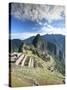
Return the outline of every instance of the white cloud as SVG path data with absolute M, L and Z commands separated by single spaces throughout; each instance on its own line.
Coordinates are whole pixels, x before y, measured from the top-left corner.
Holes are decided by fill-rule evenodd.
M 61 34 L 66 35 L 67 32 L 65 28 L 59 28 L 53 27 L 49 25 L 48 24 L 46 28 L 44 25 L 41 29 L 41 33 L 40 31 L 41 34 L 47 34 L 45 33 L 50 34 Z
M 50 25 L 49 24 L 54 20 L 59 20 L 63 19 L 64 21 L 65 15 L 65 7 L 63 6 L 56 5 L 58 6 L 50 5 L 39 4 L 41 5 L 37 4 L 28 4 L 16 3 L 12 3 L 11 6 L 11 15 L 12 15 L 17 18 L 23 20 L 28 20 L 26 19 L 34 21 L 36 20 L 38 25 L 39 24 L 41 27 L 41 28 L 37 30 L 37 27 L 31 28 L 34 30 L 31 32 L 27 32 L 17 33 L 13 34 L 15 33 L 11 33 L 11 38 L 14 39 L 14 38 L 21 39 L 23 40 L 28 38 L 32 36 L 35 36 L 37 34 L 42 34 L 40 35 L 49 34 L 61 34 L 66 35 L 67 31 L 66 33 L 65 28 L 57 28 Z M 49 20 L 46 22 L 41 22 L 42 18 L 43 19 Z M 63 15 L 61 15 L 62 13 L 63 11 Z
M 39 25 L 43 25 L 45 23 L 39 22 Z
M 33 32 L 34 33 L 24 32 L 22 33 L 11 33 L 11 39 L 19 39 L 23 40 L 29 38 L 29 37 L 37 35 L 36 31 L 35 33 Z
M 12 5 L 11 14 L 16 17 L 22 20 L 23 18 L 24 20 L 27 19 L 34 21 L 33 20 L 39 21 L 43 19 L 47 19 L 50 23 L 53 19 L 54 20 L 62 19 L 63 18 L 61 14 L 62 11 L 65 16 L 65 7 L 63 6 L 57 6 L 49 5 L 39 4 L 41 5 L 37 4 L 26 4 L 16 3 L 12 3 L 14 4 L 10 4 Z M 50 8 L 51 8 L 51 9 L 50 10 Z M 41 23 L 40 22 L 40 24 L 41 24 Z
M 56 28 L 49 25 L 48 24 L 46 28 L 45 24 L 41 29 L 34 32 L 27 32 L 17 33 L 13 34 L 15 33 L 11 33 L 11 39 L 22 39 L 23 40 L 28 38 L 32 36 L 36 36 L 38 34 L 42 35 L 49 34 L 59 34 L 66 35 L 67 32 L 65 28 Z M 35 28 L 34 27 L 34 29 L 35 29 Z

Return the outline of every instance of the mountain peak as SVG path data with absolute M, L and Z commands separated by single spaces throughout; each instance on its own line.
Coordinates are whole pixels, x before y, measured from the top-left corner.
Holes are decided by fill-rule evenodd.
M 40 34 L 37 34 L 36 37 L 40 38 L 41 37 Z
M 45 51 L 46 47 L 46 43 L 44 39 L 39 35 L 41 34 L 37 34 L 33 40 L 32 43 L 34 46 L 36 48 L 41 51 Z

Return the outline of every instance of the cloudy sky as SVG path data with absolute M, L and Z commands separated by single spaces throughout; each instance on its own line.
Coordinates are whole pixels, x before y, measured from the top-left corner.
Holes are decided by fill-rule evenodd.
M 66 31 L 65 30 L 65 7 L 63 6 L 45 5 L 43 4 L 27 4 L 17 3 L 13 3 L 9 6 L 11 7 L 10 10 L 11 8 L 10 12 L 11 11 L 9 15 L 11 16 L 11 24 L 10 22 L 11 27 L 10 32 L 11 30 L 11 38 L 14 39 L 22 39 L 22 40 L 27 38 L 31 36 L 34 36 L 39 33 L 40 34 L 42 35 L 47 34 L 61 34 L 65 35 Z

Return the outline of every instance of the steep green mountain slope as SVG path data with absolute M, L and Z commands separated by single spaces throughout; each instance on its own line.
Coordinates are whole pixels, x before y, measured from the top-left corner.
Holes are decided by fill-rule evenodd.
M 17 86 L 15 87 L 22 86 L 32 86 L 47 85 L 63 84 L 65 83 L 65 63 L 63 63 L 63 61 L 59 59 L 58 55 L 57 57 L 56 49 L 56 45 L 52 43 L 49 42 L 48 46 L 47 48 L 47 43 L 45 42 L 48 42 L 44 39 L 38 34 L 35 38 L 34 37 L 31 43 L 29 43 L 21 42 L 19 46 L 18 45 L 17 55 L 15 57 L 14 62 L 11 62 L 11 86 L 13 87 Z M 17 64 L 18 61 L 19 61 L 21 62 Z M 20 52 L 21 54 L 19 57 Z M 23 58 L 23 59 L 21 58 L 22 56 Z M 24 58 L 23 56 L 24 54 Z M 20 58 L 22 59 L 19 59 Z
M 16 39 L 12 39 L 14 40 L 9 40 L 9 52 L 17 52 L 18 51 L 20 44 L 21 46 L 22 40 Z
M 12 87 L 27 86 L 33 86 L 46 85 L 50 85 L 63 84 L 65 79 L 64 80 L 64 76 L 55 68 L 56 63 L 53 57 L 49 55 L 47 55 L 51 58 L 50 59 L 49 61 L 47 56 L 46 60 L 44 59 L 43 59 L 36 54 L 34 54 L 32 50 L 25 48 L 28 49 L 24 52 L 21 53 L 24 54 L 26 57 L 27 55 L 27 58 L 23 67 L 22 68 L 21 63 L 18 65 L 14 64 L 16 63 L 11 63 L 11 85 Z M 33 62 L 33 67 L 29 67 L 28 65 L 29 65 L 30 58 L 32 58 L 32 59 L 34 63 Z

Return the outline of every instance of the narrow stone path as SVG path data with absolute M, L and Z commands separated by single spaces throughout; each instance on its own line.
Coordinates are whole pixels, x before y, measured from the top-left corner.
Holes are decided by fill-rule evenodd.
M 31 67 L 34 67 L 34 62 L 32 58 L 31 63 Z
M 31 65 L 31 56 L 28 64 L 28 67 L 32 66 Z
M 24 64 L 27 58 L 27 56 L 26 55 L 22 61 L 21 67 L 22 66 L 24 66 Z
M 19 64 L 24 57 L 24 54 L 22 54 L 17 60 L 15 64 L 18 65 L 19 65 Z

